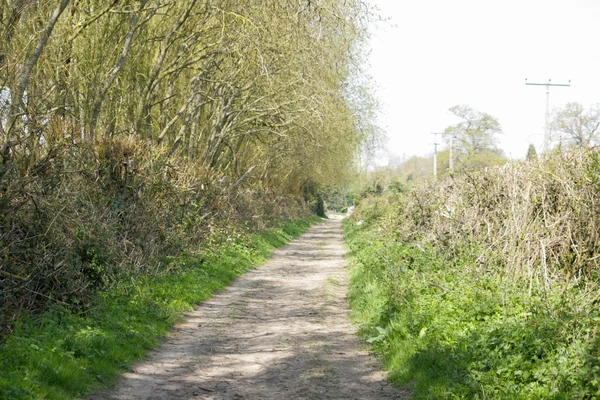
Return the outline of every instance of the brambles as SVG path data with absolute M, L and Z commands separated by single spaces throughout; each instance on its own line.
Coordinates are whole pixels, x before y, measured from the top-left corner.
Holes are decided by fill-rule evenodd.
M 268 190 L 259 193 L 240 187 L 232 197 L 229 182 L 223 175 L 211 172 L 198 163 L 178 157 L 169 156 L 168 150 L 129 140 L 100 141 L 96 146 L 63 141 L 55 145 L 26 175 L 13 166 L 0 178 L 3 206 L 0 210 L 2 253 L 0 318 L 3 336 L 11 332 L 14 322 L 25 312 L 42 312 L 52 303 L 73 308 L 79 312 L 85 310 L 91 295 L 97 290 L 129 276 L 158 275 L 169 272 L 164 260 L 184 252 L 194 252 L 218 233 L 222 237 L 235 237 L 239 233 L 272 227 L 287 219 L 296 219 L 309 213 L 307 205 L 291 196 L 283 196 Z
M 354 288 L 351 297 L 356 319 L 361 323 L 363 332 L 382 356 L 397 384 L 411 383 L 417 398 L 594 398 L 599 395 L 598 373 L 600 369 L 597 301 L 600 296 L 597 253 L 600 246 L 600 227 L 598 223 L 598 152 L 556 154 L 538 161 L 508 164 L 500 168 L 459 176 L 436 185 L 421 185 L 402 195 L 389 194 L 377 200 L 362 201 L 352 219 L 365 221 L 359 226 L 347 221 L 346 233 L 354 254 Z

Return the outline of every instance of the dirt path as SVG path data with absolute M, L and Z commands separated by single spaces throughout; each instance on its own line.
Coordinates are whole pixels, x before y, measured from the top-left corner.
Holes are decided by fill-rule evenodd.
M 345 252 L 340 219 L 325 221 L 311 228 L 306 234 L 274 253 L 272 260 L 235 281 L 233 285 L 189 313 L 186 323 L 179 324 L 161 347 L 144 362 L 125 375 L 114 392 L 91 396 L 95 400 L 137 399 L 152 400 L 175 399 L 400 399 L 407 397 L 402 392 L 387 385 L 374 359 L 362 349 L 347 318 L 348 308 L 345 296 L 348 280 L 344 257 Z

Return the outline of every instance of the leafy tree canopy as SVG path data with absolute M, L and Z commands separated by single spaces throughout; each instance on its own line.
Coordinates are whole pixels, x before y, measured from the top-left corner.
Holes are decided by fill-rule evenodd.
M 446 128 L 446 136 L 452 138 L 454 156 L 457 169 L 478 169 L 487 166 L 502 164 L 505 160 L 501 150 L 497 146 L 496 135 L 502 133 L 501 126 L 497 119 L 489 114 L 476 110 L 466 105 L 455 105 L 448 110 L 460 119 L 458 123 Z
M 578 147 L 589 147 L 600 143 L 600 104 L 595 104 L 587 109 L 582 105 L 576 102 L 567 103 L 563 108 L 554 111 L 552 122 L 552 130 L 560 135 L 561 143 L 564 139 L 566 145 Z

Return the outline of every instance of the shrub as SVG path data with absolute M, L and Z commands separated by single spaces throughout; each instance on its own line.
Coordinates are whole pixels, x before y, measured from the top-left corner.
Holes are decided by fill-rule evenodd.
M 218 231 L 221 237 L 235 237 L 238 229 L 253 231 L 272 227 L 283 221 L 301 218 L 310 212 L 302 199 L 284 196 L 269 188 L 259 191 L 237 187 L 233 190 L 229 179 L 207 169 L 198 162 L 168 153 L 168 149 L 146 142 L 124 138 L 112 138 L 90 145 L 80 143 L 65 135 L 57 135 L 43 149 L 24 158 L 5 159 L 0 168 L 0 242 L 2 250 L 2 267 L 0 271 L 0 342 L 9 334 L 21 316 L 29 312 L 42 312 L 52 304 L 84 311 L 92 293 L 127 276 L 158 275 L 170 272 L 165 260 L 183 252 L 194 252 Z
M 354 216 L 344 224 L 353 256 L 351 303 L 362 333 L 382 357 L 395 383 L 411 386 L 416 398 L 430 399 L 463 398 L 595 398 L 600 396 L 600 339 L 597 334 L 600 317 L 597 304 L 600 294 L 598 279 L 600 236 L 598 193 L 599 152 L 589 151 L 575 154 L 557 154 L 535 161 L 513 163 L 472 174 L 464 174 L 437 184 L 423 184 L 404 194 L 390 193 L 383 197 L 362 200 Z

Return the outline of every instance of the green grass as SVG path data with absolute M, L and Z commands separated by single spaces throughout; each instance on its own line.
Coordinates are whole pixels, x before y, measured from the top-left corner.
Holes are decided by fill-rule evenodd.
M 351 286 L 350 299 L 354 321 L 359 324 L 361 334 L 381 359 L 393 383 L 409 388 L 417 399 L 551 399 L 600 398 L 600 312 L 596 307 L 582 307 L 583 288 L 572 287 L 563 294 L 560 287 L 549 288 L 543 292 L 528 293 L 527 286 L 474 265 L 472 253 L 465 249 L 451 257 L 433 249 L 409 243 L 399 243 L 383 236 L 377 224 L 357 226 L 350 221 L 345 221 L 345 232 L 351 251 Z
M 274 250 L 302 233 L 320 218 L 311 218 L 240 239 L 226 240 L 196 255 L 183 255 L 170 262 L 171 275 L 125 280 L 98 294 L 86 314 L 76 315 L 66 309 L 57 307 L 23 322 L 0 348 L 0 400 L 37 399 L 76 399 L 96 388 L 110 386 L 120 374 L 146 355 L 147 351 L 157 345 L 171 327 L 182 318 L 182 314 L 227 285 L 236 277 L 264 262 Z

